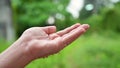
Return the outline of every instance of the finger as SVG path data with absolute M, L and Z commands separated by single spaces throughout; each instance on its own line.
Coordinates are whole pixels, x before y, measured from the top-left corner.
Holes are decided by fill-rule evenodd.
M 62 35 L 63 41 L 65 46 L 69 44 L 75 40 L 81 35 L 85 32 L 86 32 L 86 31 L 89 27 L 89 25 L 85 24 L 83 25 L 82 25 L 73 30 L 67 34 L 66 33 L 63 37 Z
M 78 27 L 79 26 L 81 25 L 78 23 L 64 30 L 60 31 L 56 33 L 50 34 L 49 36 L 51 40 L 52 38 L 52 40 L 56 38 L 65 34 L 71 30 Z
M 61 36 L 65 34 L 70 32 L 72 30 L 80 26 L 80 24 L 78 23 L 74 25 L 65 29 L 61 31 L 57 32 L 57 34 Z
M 83 27 L 86 31 L 90 26 L 88 24 L 84 24 L 80 27 Z
M 46 27 L 41 27 L 47 34 L 51 34 L 56 32 L 56 27 L 54 26 L 48 26 Z

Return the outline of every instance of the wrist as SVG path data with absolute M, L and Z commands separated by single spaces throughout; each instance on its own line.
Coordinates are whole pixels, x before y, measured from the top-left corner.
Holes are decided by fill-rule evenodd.
M 26 52 L 26 47 L 27 43 L 26 42 L 22 42 L 20 39 L 17 41 L 6 50 L 0 55 L 0 68 L 22 68 L 26 66 L 24 65 L 26 65 L 32 61 L 32 59 Z

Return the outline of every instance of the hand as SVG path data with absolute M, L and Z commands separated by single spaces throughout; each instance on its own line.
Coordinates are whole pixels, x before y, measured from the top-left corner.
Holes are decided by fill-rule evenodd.
M 41 27 L 37 27 L 31 28 L 25 31 L 21 37 L 25 39 L 27 43 L 26 48 L 27 51 L 25 52 L 29 53 L 29 56 L 31 56 L 32 54 L 33 58 L 39 58 L 48 56 L 52 54 L 54 54 L 60 51 L 61 50 L 77 38 L 86 31 L 89 27 L 90 26 L 83 24 L 85 25 L 76 24 L 72 26 L 67 28 L 64 30 L 57 32 L 56 33 L 56 28 L 55 26 Z
M 86 24 L 80 25 L 81 24 L 76 24 L 72 26 L 58 32 L 56 32 L 56 28 L 55 26 L 41 27 L 34 27 L 26 30 L 18 40 L 9 48 L 4 52 L 3 51 L 3 56 L 5 55 L 9 56 L 9 61 L 10 62 L 6 64 L 9 65 L 13 63 L 15 65 L 15 63 L 16 63 L 17 67 L 22 67 L 29 63 L 33 60 L 39 58 L 47 57 L 47 56 L 57 53 L 72 42 L 85 32 L 86 32 L 86 31 L 89 27 L 90 26 Z M 16 66 L 11 66 L 13 68 Z M 15 62 L 14 63 L 15 59 L 17 62 Z M 14 54 L 13 56 L 10 54 Z M 7 56 L 6 59 L 8 58 Z M 3 59 L 2 61 L 4 61 Z M 6 62 L 8 62 L 7 60 Z M 9 67 L 11 67 L 9 66 L 7 66 Z M 11 56 L 11 59 L 10 58 Z M 18 60 L 19 59 L 21 60 Z M 11 63 L 10 61 L 11 60 Z

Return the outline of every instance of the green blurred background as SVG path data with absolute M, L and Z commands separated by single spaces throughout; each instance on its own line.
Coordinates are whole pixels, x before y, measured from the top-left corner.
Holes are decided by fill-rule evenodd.
M 48 58 L 39 59 L 32 62 L 28 65 L 27 64 L 26 68 L 120 68 L 120 51 L 119 46 L 120 48 L 120 0 L 12 0 L 8 2 L 10 10 L 11 12 L 12 10 L 11 18 L 12 16 L 12 26 L 15 34 L 14 37 L 16 39 L 28 28 L 38 26 L 42 27 L 45 26 L 53 25 L 57 26 L 58 31 L 63 29 L 76 23 L 79 22 L 82 24 L 86 23 L 90 24 L 90 28 L 87 33 L 79 38 L 63 50 L 60 53 L 53 56 L 49 56 Z M 0 36 L 0 53 L 12 44 L 13 40 L 8 40 L 4 37 Z

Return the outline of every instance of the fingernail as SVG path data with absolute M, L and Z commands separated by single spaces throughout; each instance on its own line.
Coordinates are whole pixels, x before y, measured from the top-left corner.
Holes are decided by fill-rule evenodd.
M 88 24 L 84 24 L 81 26 L 87 30 L 90 26 Z

